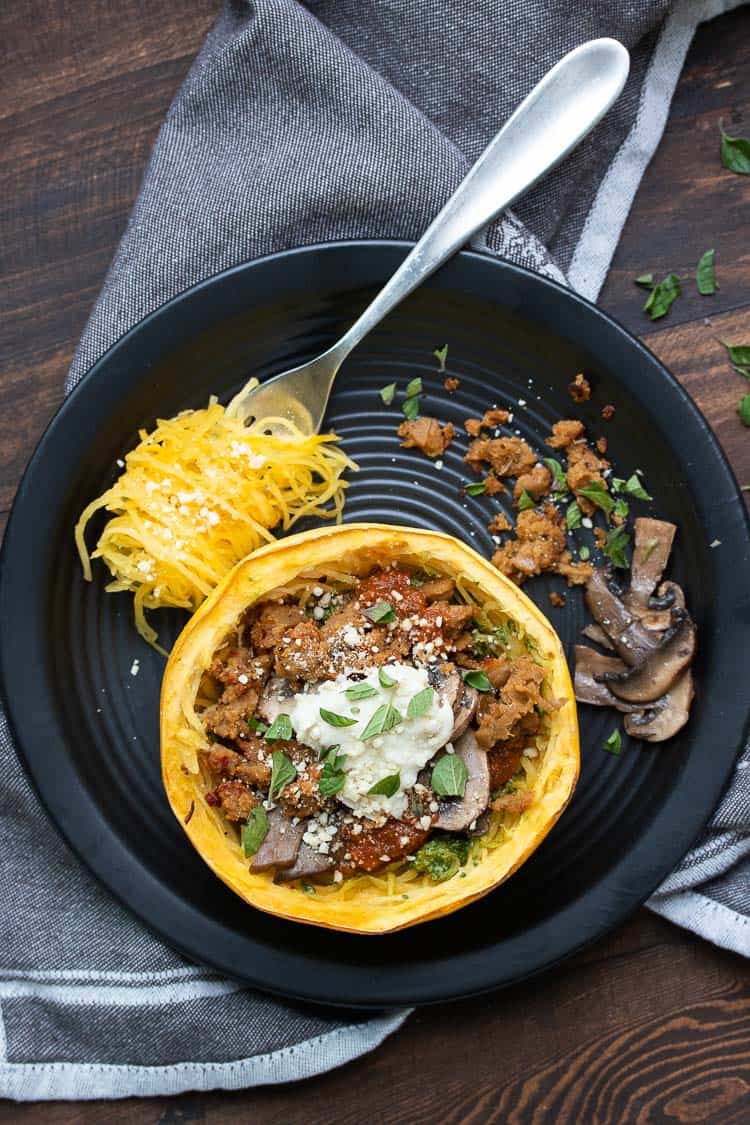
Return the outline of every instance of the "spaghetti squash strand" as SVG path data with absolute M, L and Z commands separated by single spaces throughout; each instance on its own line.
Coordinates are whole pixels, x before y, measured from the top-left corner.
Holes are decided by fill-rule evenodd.
M 136 628 L 146 641 L 159 650 L 157 634 L 145 616 L 148 610 L 169 606 L 194 610 L 239 560 L 274 537 L 273 528 L 288 529 L 305 516 L 341 520 L 347 484 L 343 473 L 357 467 L 338 446 L 335 434 L 305 435 L 285 419 L 272 420 L 284 433 L 264 434 L 268 419 L 246 427 L 212 398 L 205 409 L 184 412 L 171 419 L 158 420 L 154 432 L 139 431 L 140 443 L 125 457 L 125 469 L 114 484 L 84 509 L 75 528 L 75 540 L 86 581 L 92 579 L 91 559 L 102 558 L 113 577 L 106 590 L 133 592 Z M 91 553 L 86 546 L 85 532 L 91 518 L 102 509 L 112 514 Z

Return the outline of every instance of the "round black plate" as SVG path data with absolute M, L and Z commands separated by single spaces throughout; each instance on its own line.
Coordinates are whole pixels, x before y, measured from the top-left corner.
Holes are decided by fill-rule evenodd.
M 594 436 L 605 429 L 619 476 L 640 468 L 656 502 L 643 507 L 680 525 L 671 574 L 685 586 L 698 629 L 697 696 L 688 728 L 660 750 L 627 743 L 619 759 L 603 751 L 601 743 L 617 722 L 616 715 L 581 707 L 582 769 L 574 800 L 544 845 L 507 885 L 451 917 L 387 937 L 354 937 L 278 920 L 246 906 L 209 873 L 169 811 L 160 782 L 157 717 L 162 660 L 134 634 L 128 597 L 104 595 L 105 569 L 97 564 L 94 585 L 84 584 L 73 545 L 73 526 L 83 506 L 115 479 L 118 460 L 157 417 L 204 404 L 210 391 L 226 398 L 252 373 L 269 375 L 315 355 L 338 336 L 401 260 L 407 248 L 400 244 L 358 243 L 308 248 L 243 266 L 207 281 L 156 311 L 112 348 L 65 403 L 42 439 L 19 489 L 2 554 L 0 658 L 4 695 L 18 746 L 40 796 L 69 842 L 105 884 L 141 918 L 187 955 L 267 990 L 322 1002 L 377 1007 L 446 1000 L 506 984 L 550 966 L 619 922 L 647 896 L 685 853 L 720 796 L 746 727 L 742 648 L 750 614 L 750 539 L 736 483 L 711 432 L 682 389 L 647 350 L 595 307 L 545 279 L 482 256 L 462 253 L 386 320 L 346 363 L 330 406 L 329 421 L 361 468 L 350 489 L 345 518 L 422 525 L 456 534 L 486 554 L 494 547 L 485 528 L 495 504 L 486 498 L 463 498 L 463 420 L 495 402 L 514 408 L 514 425 L 540 449 L 553 421 L 573 413 L 586 419 Z M 418 374 L 424 379 L 423 412 L 454 421 L 461 435 L 450 447 L 443 470 L 397 442 L 398 405 L 383 408 L 377 390 L 396 379 L 400 386 Z M 569 593 L 565 610 L 552 610 L 547 593 L 562 584 L 556 579 L 527 585 L 570 649 L 584 620 L 580 592 Z M 565 387 L 579 369 L 590 375 L 594 396 L 583 409 L 573 407 Z M 432 349 L 449 344 L 448 370 L 462 382 L 452 399 L 445 394 Z M 185 620 L 177 614 L 160 617 L 161 634 L 169 642 Z M 598 418 L 602 404 L 614 403 L 617 416 L 606 427 Z M 141 674 L 129 674 L 137 656 Z

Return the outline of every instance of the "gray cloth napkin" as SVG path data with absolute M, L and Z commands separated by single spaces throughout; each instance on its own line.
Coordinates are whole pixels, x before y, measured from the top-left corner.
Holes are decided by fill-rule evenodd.
M 563 53 L 593 36 L 614 35 L 633 51 L 633 67 L 625 94 L 590 139 L 481 240 L 480 246 L 565 281 L 590 298 L 597 297 L 641 175 L 661 135 L 678 76 L 696 24 L 735 6 L 733 2 L 634 0 L 617 4 L 575 0 L 466 0 L 458 5 L 426 0 L 319 0 L 304 6 L 291 0 L 228 3 L 162 126 L 134 211 L 71 367 L 69 388 L 125 330 L 167 299 L 216 271 L 280 249 L 322 241 L 360 237 L 416 239 L 516 104 Z M 102 1098 L 176 1093 L 188 1089 L 232 1088 L 300 1079 L 344 1063 L 376 1046 L 406 1018 L 405 1010 L 354 1021 L 342 1014 L 279 1003 L 185 961 L 127 914 L 73 858 L 41 811 L 15 756 L 6 723 L 0 714 L 0 855 L 0 1095 L 20 1099 Z M 655 910 L 717 942 L 747 953 L 750 911 L 750 787 L 743 781 L 750 756 L 746 754 L 709 832 L 650 903 Z

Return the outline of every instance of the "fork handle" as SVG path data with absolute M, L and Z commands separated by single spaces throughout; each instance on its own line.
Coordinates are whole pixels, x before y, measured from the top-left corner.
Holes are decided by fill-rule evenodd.
M 386 314 L 468 241 L 569 153 L 603 116 L 621 92 L 629 71 L 629 52 L 616 40 L 604 38 L 591 41 L 566 54 L 541 80 L 503 126 L 392 277 L 332 350 L 338 364 Z

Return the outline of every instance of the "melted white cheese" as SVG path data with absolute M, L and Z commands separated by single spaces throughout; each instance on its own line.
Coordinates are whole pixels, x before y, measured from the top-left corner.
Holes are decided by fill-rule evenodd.
M 376 689 L 377 694 L 367 699 L 351 700 L 343 693 L 355 682 L 345 673 L 306 692 L 297 694 L 284 703 L 298 741 L 318 751 L 337 744 L 344 757 L 345 785 L 335 797 L 359 816 L 372 816 L 383 812 L 400 818 L 408 806 L 405 792 L 415 784 L 419 772 L 440 748 L 448 741 L 454 722 L 452 707 L 444 697 L 435 692 L 428 710 L 417 718 L 406 718 L 409 701 L 429 684 L 426 669 L 400 664 L 389 664 L 386 669 L 388 676 L 397 682 L 393 688 L 385 689 L 380 686 L 377 668 L 369 669 L 360 683 L 366 682 Z M 389 701 L 404 719 L 391 730 L 363 741 L 360 737 L 376 710 Z M 391 797 L 367 794 L 370 788 L 384 778 L 399 774 L 400 785 Z M 334 727 L 321 718 L 321 709 L 355 720 L 354 726 Z

